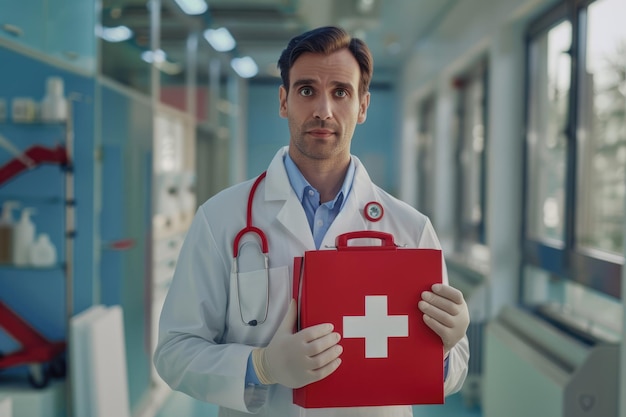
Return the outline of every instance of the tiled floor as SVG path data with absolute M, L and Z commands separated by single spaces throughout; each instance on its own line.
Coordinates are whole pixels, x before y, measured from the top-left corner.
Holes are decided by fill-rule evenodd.
M 213 405 L 200 402 L 178 392 L 175 392 L 171 394 L 161 410 L 156 417 L 217 417 L 217 407 Z M 469 410 L 464 407 L 462 398 L 458 393 L 446 399 L 446 404 L 440 405 L 418 406 L 414 407 L 414 413 L 415 417 L 481 417 L 481 413 L 479 409 L 475 409 Z

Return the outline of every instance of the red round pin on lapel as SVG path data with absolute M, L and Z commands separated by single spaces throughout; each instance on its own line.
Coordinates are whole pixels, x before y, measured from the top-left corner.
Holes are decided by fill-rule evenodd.
M 383 216 L 384 212 L 382 205 L 377 202 L 373 201 L 366 204 L 364 210 L 364 214 L 367 220 L 373 222 L 377 222 L 381 220 Z

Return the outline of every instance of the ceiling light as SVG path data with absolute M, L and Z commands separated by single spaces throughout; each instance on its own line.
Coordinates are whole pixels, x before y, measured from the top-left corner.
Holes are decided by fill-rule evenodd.
M 165 61 L 166 59 L 166 53 L 162 50 L 158 49 L 160 50 L 153 51 L 149 50 L 142 52 L 141 57 L 145 62 L 150 63 L 160 63 Z
M 183 69 L 182 65 L 178 63 L 172 62 L 166 60 L 160 63 L 155 64 L 159 70 L 169 75 L 176 75 L 182 73 Z
M 241 58 L 233 58 L 231 61 L 231 66 L 240 77 L 245 78 L 250 78 L 255 76 L 258 72 L 258 67 L 254 60 L 250 56 L 246 56 Z
M 360 12 L 363 13 L 370 13 L 373 9 L 375 5 L 375 0 L 359 0 L 357 3 L 357 7 Z
M 182 65 L 178 63 L 169 61 L 167 55 L 164 51 L 159 49 L 153 52 L 154 51 L 149 50 L 142 52 L 141 57 L 144 61 L 153 65 L 158 69 L 163 72 L 169 75 L 175 75 L 181 73 L 183 69 Z
M 185 13 L 189 15 L 197 15 L 202 14 L 208 10 L 208 6 L 205 0 L 175 0 L 178 5 L 183 11 Z
M 120 42 L 125 41 L 131 38 L 133 34 L 132 30 L 125 26 L 117 26 L 115 27 L 102 27 L 99 34 L 102 39 L 109 42 Z
M 214 49 L 219 52 L 224 52 L 229 51 L 235 48 L 236 44 L 235 40 L 230 33 L 225 27 L 217 29 L 207 29 L 204 33 L 205 38 Z

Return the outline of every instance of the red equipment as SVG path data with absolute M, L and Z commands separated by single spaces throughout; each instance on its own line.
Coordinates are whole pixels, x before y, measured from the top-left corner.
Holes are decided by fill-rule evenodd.
M 293 395 L 294 403 L 306 408 L 406 405 L 443 403 L 444 370 L 443 347 L 441 340 L 423 321 L 417 306 L 423 292 L 442 280 L 442 259 L 440 250 L 396 247 L 392 234 L 370 230 L 343 233 L 336 238 L 336 250 L 305 251 L 304 256 L 294 258 L 294 296 L 299 302 L 299 326 L 303 328 L 322 323 L 333 323 L 335 331 L 342 334 L 341 344 L 343 348 L 341 367 L 324 379 L 294 390 Z M 366 246 L 347 245 L 351 239 L 366 239 L 359 244 Z M 381 240 L 380 246 L 368 242 Z
M 63 146 L 58 145 L 54 148 L 49 148 L 39 145 L 35 145 L 24 152 L 24 156 L 33 162 L 31 167 L 18 158 L 14 158 L 1 167 L 0 165 L 0 185 L 22 172 L 35 167 L 39 165 L 48 163 L 52 164 L 67 165 L 69 161 L 67 153 Z
M 66 348 L 65 341 L 52 342 L 48 340 L 0 300 L 0 326 L 10 335 L 22 345 L 22 349 L 6 355 L 0 355 L 0 370 L 27 364 L 29 368 L 28 380 L 34 388 L 43 388 L 48 385 L 51 377 L 64 377 L 66 368 L 63 354 Z

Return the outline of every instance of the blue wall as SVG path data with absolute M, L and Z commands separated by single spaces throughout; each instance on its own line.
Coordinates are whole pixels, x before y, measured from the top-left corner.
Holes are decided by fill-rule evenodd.
M 74 125 L 74 168 L 76 207 L 76 232 L 74 267 L 75 275 L 73 308 L 77 312 L 83 310 L 92 304 L 94 251 L 93 234 L 93 188 L 94 170 L 93 165 L 94 143 L 93 137 L 94 115 L 94 80 L 46 64 L 0 47 L 0 61 L 2 65 L 2 76 L 0 80 L 0 97 L 6 98 L 9 108 L 13 97 L 30 97 L 40 102 L 45 93 L 45 81 L 48 76 L 56 75 L 64 78 L 66 95 L 71 95 L 77 98 L 73 103 Z M 2 266 L 0 270 L 0 299 L 47 337 L 53 339 L 64 339 L 66 335 L 65 298 L 65 282 L 61 266 L 49 270 L 21 269 Z M 17 200 L 23 206 L 34 207 L 37 213 L 32 217 L 38 232 L 49 233 L 58 253 L 60 262 L 64 259 L 63 228 L 64 211 L 62 202 L 64 179 L 63 171 L 58 166 L 48 165 L 24 173 L 0 186 L 0 201 Z M 62 125 L 27 124 L 15 124 L 10 121 L 0 122 L 0 132 L 19 148 L 25 150 L 36 144 L 51 147 L 64 141 L 65 130 Z M 0 165 L 4 165 L 14 157 L 0 147 Z
M 148 341 L 151 282 L 150 274 L 151 226 L 151 197 L 153 114 L 149 100 L 130 94 L 125 90 L 113 88 L 99 84 L 101 103 L 102 195 L 102 210 L 99 216 L 101 238 L 103 242 L 100 270 L 100 284 L 101 302 L 106 305 L 122 305 L 124 318 L 130 405 L 138 403 L 150 385 L 150 345 Z M 110 249 L 108 243 L 130 238 L 133 242 L 132 247 L 122 251 Z
M 150 387 L 150 359 L 148 337 L 150 262 L 152 146 L 152 111 L 148 100 L 108 88 L 91 78 L 67 71 L 0 47 L 1 76 L 0 81 L 0 96 L 10 104 L 13 97 L 30 97 L 39 102 L 44 97 L 46 77 L 56 75 L 64 78 L 66 95 L 73 97 L 74 132 L 73 167 L 76 207 L 76 237 L 74 247 L 73 309 L 76 314 L 95 304 L 119 305 L 123 307 L 131 408 L 136 406 Z M 0 299 L 44 336 L 52 340 L 67 340 L 66 284 L 62 263 L 65 259 L 64 242 L 64 171 L 57 165 L 44 165 L 19 175 L 0 187 L 0 202 L 16 200 L 24 207 L 34 207 L 37 213 L 32 217 L 38 232 L 48 233 L 59 253 L 59 266 L 45 269 L 19 268 L 0 264 Z M 64 141 L 65 129 L 63 124 L 17 124 L 8 120 L 0 123 L 0 132 L 20 149 L 25 150 L 34 145 L 53 146 Z M 3 331 L 0 321 L 0 352 L 11 353 L 22 345 Z M 109 250 L 108 243 L 126 238 L 134 240 L 134 245 L 126 251 Z M 14 157 L 0 147 L 0 167 Z M 25 367 L 15 367 L 8 371 L 13 374 L 25 373 Z

